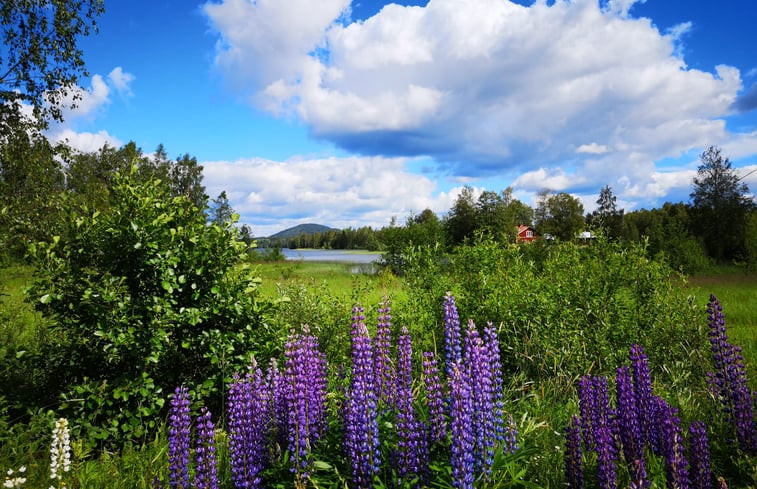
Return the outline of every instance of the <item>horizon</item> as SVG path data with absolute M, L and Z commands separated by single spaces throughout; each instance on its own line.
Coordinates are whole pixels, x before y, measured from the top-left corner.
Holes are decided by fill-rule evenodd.
M 267 236 L 300 223 L 314 222 L 337 228 L 386 227 L 394 216 L 399 222 L 428 208 L 441 217 L 451 208 L 463 186 L 499 192 L 512 186 L 514 197 L 533 207 L 537 192 L 545 188 L 579 197 L 587 213 L 593 210 L 601 187 L 609 185 L 625 211 L 659 207 L 665 202 L 687 202 L 701 153 L 711 145 L 720 147 L 754 195 L 757 179 L 757 64 L 751 50 L 757 41 L 751 2 L 632 0 L 517 1 L 497 0 L 417 0 L 404 2 L 325 0 L 316 4 L 303 0 L 220 1 L 181 3 L 140 1 L 108 4 L 98 23 L 100 33 L 80 40 L 91 78 L 81 81 L 81 99 L 62 124 L 52 124 L 46 135 L 86 152 L 133 141 L 148 154 L 163 143 L 171 159 L 189 153 L 203 166 L 204 185 L 211 200 L 225 190 L 231 205 L 256 236 Z

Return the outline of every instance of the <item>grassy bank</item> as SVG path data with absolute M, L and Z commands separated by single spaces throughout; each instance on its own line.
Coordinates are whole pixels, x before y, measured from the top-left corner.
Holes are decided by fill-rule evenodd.
M 265 297 L 273 299 L 278 297 L 289 288 L 295 286 L 304 286 L 308 288 L 326 289 L 331 296 L 362 302 L 367 305 L 376 304 L 384 294 L 398 299 L 403 292 L 403 286 L 401 281 L 389 272 L 375 273 L 363 273 L 359 264 L 350 263 L 291 261 L 280 261 L 276 262 L 261 262 L 254 265 L 262 280 L 261 292 Z

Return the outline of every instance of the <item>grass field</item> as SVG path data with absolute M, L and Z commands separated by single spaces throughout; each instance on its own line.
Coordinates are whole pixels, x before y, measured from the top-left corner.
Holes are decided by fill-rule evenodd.
M 382 295 L 393 296 L 396 300 L 403 290 L 402 281 L 388 272 L 374 274 L 361 272 L 359 265 L 348 263 L 335 263 L 292 261 L 281 261 L 279 262 L 262 262 L 254 265 L 262 280 L 261 289 L 263 296 L 272 299 L 276 297 L 282 289 L 295 284 L 314 288 L 324 286 L 334 296 L 361 301 L 365 304 L 376 304 L 381 299 Z

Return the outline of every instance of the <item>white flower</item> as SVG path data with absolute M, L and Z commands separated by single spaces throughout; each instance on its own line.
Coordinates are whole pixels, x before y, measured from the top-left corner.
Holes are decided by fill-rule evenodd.
M 50 475 L 51 479 L 63 479 L 57 471 L 68 472 L 70 469 L 70 443 L 68 423 L 66 418 L 61 418 L 56 421 L 53 431 L 51 448 L 50 452 L 51 456 Z

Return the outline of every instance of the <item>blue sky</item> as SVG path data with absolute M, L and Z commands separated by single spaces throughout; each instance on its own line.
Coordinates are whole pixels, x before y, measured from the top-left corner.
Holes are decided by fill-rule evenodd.
M 95 150 L 105 143 L 117 146 L 133 139 L 148 154 L 162 142 L 172 158 L 188 152 L 204 165 L 204 182 L 211 198 L 226 190 L 233 206 L 259 237 L 305 221 L 339 227 L 386 226 L 393 215 L 401 220 L 428 207 L 441 214 L 449 209 L 463 185 L 498 192 L 511 185 L 517 198 L 532 205 L 539 189 L 568 192 L 582 200 L 587 211 L 593 210 L 600 188 L 609 183 L 624 209 L 652 207 L 667 201 L 687 201 L 699 154 L 709 145 L 719 145 L 742 175 L 757 169 L 757 33 L 757 11 L 751 1 L 615 0 L 532 1 L 482 0 L 439 0 L 400 2 L 332 0 L 213 0 L 209 2 L 136 0 L 128 2 L 108 1 L 96 35 L 81 42 L 92 78 L 82 81 L 83 99 L 62 124 L 50 128 L 50 138 L 65 139 L 81 150 Z M 753 192 L 757 185 L 757 171 L 745 178 Z

